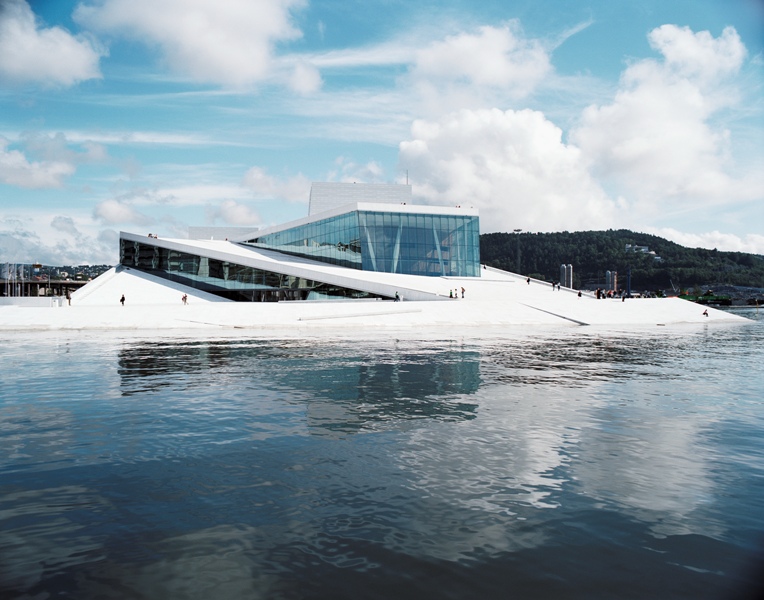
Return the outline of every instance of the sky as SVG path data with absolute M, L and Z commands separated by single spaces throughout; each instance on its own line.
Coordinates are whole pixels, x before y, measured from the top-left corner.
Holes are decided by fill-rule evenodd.
M 482 233 L 580 231 L 624 228 L 658 235 L 686 246 L 764 254 L 764 4 L 761 0 L 417 0 L 0 0 L 0 262 L 39 262 L 50 265 L 117 264 L 119 231 L 185 238 L 189 226 L 267 226 L 307 216 L 310 182 L 410 183 L 415 203 L 479 208 Z

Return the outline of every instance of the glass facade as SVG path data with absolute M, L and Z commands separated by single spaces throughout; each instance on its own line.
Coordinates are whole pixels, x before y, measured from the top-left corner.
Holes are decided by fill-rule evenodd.
M 446 276 L 475 277 L 479 275 L 479 220 L 477 216 L 416 214 L 376 211 L 355 211 L 251 239 L 247 244 L 361 270 L 427 276 Z
M 165 279 L 235 301 L 321 300 L 351 298 L 380 298 L 380 296 L 296 276 L 292 276 L 160 247 L 151 244 L 120 239 L 120 265 L 134 268 Z

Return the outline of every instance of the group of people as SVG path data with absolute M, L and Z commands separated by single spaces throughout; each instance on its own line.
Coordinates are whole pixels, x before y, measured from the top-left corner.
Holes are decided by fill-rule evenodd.
M 158 236 L 155 234 L 149 233 L 148 236 L 149 238 L 158 239 Z
M 623 290 L 618 291 L 612 290 L 605 290 L 597 287 L 596 292 L 596 299 L 614 298 L 620 295 L 623 298 Z
M 458 288 L 456 288 L 452 290 L 449 290 L 449 297 L 452 298 L 459 298 L 459 292 Z M 465 298 L 465 291 L 466 291 L 464 287 L 461 287 L 461 298 Z

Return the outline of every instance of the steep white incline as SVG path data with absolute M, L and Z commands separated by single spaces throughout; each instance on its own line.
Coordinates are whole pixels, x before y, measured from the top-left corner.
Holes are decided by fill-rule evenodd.
M 116 267 L 111 269 L 72 294 L 72 306 L 100 306 L 119 305 L 121 296 L 125 295 L 127 305 L 181 305 L 181 297 L 185 294 L 197 301 L 208 302 L 231 302 L 223 298 L 197 290 L 132 269 Z

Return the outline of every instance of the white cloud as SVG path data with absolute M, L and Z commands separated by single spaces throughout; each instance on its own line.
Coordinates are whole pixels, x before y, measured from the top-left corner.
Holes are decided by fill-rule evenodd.
M 527 97 L 551 74 L 551 66 L 548 53 L 539 41 L 524 38 L 516 20 L 500 26 L 484 26 L 473 32 L 462 32 L 431 43 L 415 51 L 408 76 L 402 79 L 403 84 L 415 90 L 423 113 L 439 115 L 464 108 L 482 108 L 488 106 L 507 106 L 509 101 Z
M 649 32 L 648 38 L 650 45 L 664 56 L 664 66 L 677 76 L 700 80 L 704 84 L 713 84 L 721 77 L 737 72 L 741 66 L 746 55 L 746 51 L 735 28 L 729 26 L 725 28 L 719 38 L 714 38 L 707 30 L 695 33 L 688 27 L 678 27 L 674 25 L 663 25 Z
M 76 238 L 80 237 L 81 235 L 75 224 L 74 220 L 70 217 L 58 215 L 53 218 L 50 226 L 60 233 L 64 233 Z
M 74 165 L 64 160 L 47 160 L 30 162 L 20 150 L 8 150 L 9 141 L 0 135 L 0 183 L 33 189 L 61 187 L 63 179 L 71 175 L 76 171 Z
M 412 73 L 416 80 L 430 82 L 436 85 L 440 83 L 459 82 L 469 85 L 498 87 L 519 96 L 523 96 L 533 89 L 551 69 L 548 54 L 538 41 L 522 39 L 519 34 L 519 25 L 515 20 L 500 27 L 484 26 L 474 33 L 461 33 L 433 43 L 417 52 Z
M 399 162 L 409 173 L 415 195 L 436 202 L 475 206 L 480 209 L 483 232 L 506 231 L 517 228 L 545 231 L 562 230 L 593 229 L 608 226 L 613 222 L 615 206 L 595 181 L 589 176 L 578 149 L 562 142 L 562 132 L 539 112 L 528 110 L 516 111 L 486 110 L 461 110 L 436 122 L 416 121 L 412 128 L 412 140 L 400 144 Z
M 356 69 L 360 67 L 380 67 L 385 66 L 413 64 L 419 47 L 417 43 L 406 40 L 395 40 L 364 47 L 354 47 L 313 54 L 302 54 L 303 59 L 322 69 Z
M 353 98 L 354 106 L 346 107 L 351 114 L 363 109 L 366 115 L 375 115 L 375 111 L 364 107 L 369 98 L 374 102 L 395 100 L 397 114 L 408 113 L 414 103 L 420 104 L 420 113 L 439 114 L 463 108 L 505 105 L 508 99 L 528 97 L 552 72 L 549 53 L 541 41 L 524 37 L 518 21 L 514 20 L 497 26 L 485 26 L 443 37 L 442 28 L 452 29 L 453 23 L 444 23 L 401 35 L 395 39 L 372 45 L 339 49 L 321 53 L 302 54 L 298 57 L 305 64 L 321 70 L 374 70 L 389 67 L 401 67 L 409 70 L 406 75 L 399 78 L 396 92 L 362 91 L 354 90 L 355 94 L 365 94 L 364 98 Z M 285 65 L 297 60 L 296 55 L 281 59 Z M 337 94 L 332 94 L 328 102 L 343 101 Z M 322 106 L 331 113 L 340 110 Z
M 213 207 L 208 210 L 208 219 L 213 223 L 220 220 L 229 225 L 244 226 L 258 226 L 261 222 L 261 217 L 252 208 L 244 204 L 238 203 L 232 200 L 226 200 Z
M 31 82 L 52 85 L 70 86 L 84 80 L 101 77 L 98 64 L 100 57 L 105 52 L 95 46 L 92 41 L 72 35 L 60 27 L 47 28 L 39 26 L 29 5 L 25 0 L 5 0 L 0 5 L 0 81 L 4 80 L 17 83 Z
M 320 89 L 322 82 L 321 76 L 318 70 L 313 66 L 305 62 L 298 62 L 293 69 L 289 81 L 289 87 L 294 91 L 300 94 L 305 95 L 313 93 Z
M 371 161 L 364 164 L 360 164 L 344 156 L 341 156 L 334 160 L 336 168 L 331 170 L 327 175 L 327 181 L 337 181 L 349 183 L 353 182 L 374 183 L 385 183 L 384 171 L 383 167 L 376 161 Z
M 284 200 L 289 202 L 308 203 L 311 181 L 300 174 L 292 178 L 284 179 L 276 178 L 270 175 L 261 167 L 254 166 L 247 171 L 243 179 L 242 184 L 247 190 L 251 191 L 255 198 L 259 200 Z
M 89 141 L 81 142 L 79 150 L 74 148 L 64 134 L 58 133 L 53 135 L 37 134 L 25 134 L 20 137 L 19 144 L 24 150 L 10 149 L 11 143 L 7 138 L 0 136 L 0 183 L 35 189 L 61 187 L 64 179 L 74 174 L 78 164 L 105 162 L 108 157 L 106 150 L 102 145 Z M 30 155 L 41 160 L 31 160 L 26 154 Z
M 197 133 L 169 132 L 164 131 L 114 130 L 78 130 L 72 129 L 55 132 L 51 131 L 39 130 L 33 134 L 14 132 L 6 129 L 3 133 L 7 136 L 17 135 L 28 147 L 32 144 L 41 144 L 40 139 L 49 138 L 50 144 L 61 143 L 81 145 L 85 150 L 91 149 L 91 158 L 95 158 L 96 145 L 152 145 L 175 146 L 230 146 L 235 144 L 229 141 L 216 140 Z
M 742 237 L 737 235 L 715 231 L 700 233 L 689 233 L 670 228 L 648 228 L 645 232 L 662 237 L 689 248 L 702 248 L 759 254 L 764 255 L 764 235 L 758 234 L 748 234 Z
M 188 185 L 143 187 L 133 186 L 102 203 L 110 202 L 126 207 L 140 207 L 144 209 L 169 208 L 181 208 L 205 206 L 212 202 L 233 198 L 246 199 L 250 197 L 247 191 L 240 186 L 221 184 L 189 183 Z M 190 169 L 183 167 L 174 174 L 167 173 L 163 176 L 175 179 L 188 178 L 193 171 L 194 175 L 200 167 L 195 165 Z M 117 206 L 109 205 L 116 210 Z
M 118 252 L 118 235 L 112 230 L 99 230 L 90 219 L 79 217 L 63 217 L 41 211 L 33 211 L 23 217 L 15 216 L 0 216 L 0 253 L 6 261 L 22 263 L 40 262 L 46 265 L 116 264 Z
M 274 44 L 299 38 L 302 34 L 291 22 L 291 11 L 302 7 L 305 0 L 224 0 L 103 0 L 97 4 L 80 4 L 74 14 L 74 20 L 95 30 L 141 41 L 160 48 L 165 62 L 175 71 L 201 81 L 217 83 L 236 87 L 245 86 L 264 80 L 270 74 Z
M 198 134 L 175 132 L 143 131 L 120 131 L 116 130 L 111 132 L 101 131 L 68 131 L 64 134 L 70 142 L 93 143 L 100 143 L 112 145 L 126 144 L 141 145 L 189 146 L 214 145 L 220 143 Z
M 250 191 L 240 186 L 220 184 L 190 184 L 183 186 L 144 188 L 134 188 L 119 195 L 99 202 L 93 210 L 93 218 L 107 225 L 130 224 L 144 226 L 160 223 L 174 229 L 182 229 L 186 226 L 181 223 L 170 223 L 173 219 L 169 216 L 160 216 L 157 211 L 166 213 L 168 208 L 176 215 L 189 214 L 186 209 L 197 207 L 206 207 L 208 219 L 222 219 L 226 222 L 233 223 L 239 220 L 247 223 L 260 221 L 259 215 L 247 208 L 241 201 L 251 198 Z
M 223 199 L 239 198 L 244 199 L 248 197 L 247 192 L 238 186 L 223 184 L 211 184 L 200 183 L 181 186 L 166 186 L 136 194 L 132 200 L 137 205 L 163 205 L 177 207 L 200 206 Z
M 687 28 L 664 25 L 649 33 L 650 44 L 664 56 L 662 61 L 644 60 L 634 63 L 623 73 L 618 91 L 612 103 L 604 106 L 590 106 L 583 113 L 579 125 L 571 132 L 570 140 L 580 148 L 593 173 L 614 190 L 627 196 L 642 215 L 650 215 L 658 209 L 667 213 L 701 205 L 761 198 L 762 178 L 751 174 L 736 178 L 731 175 L 731 142 L 729 130 L 714 124 L 713 118 L 720 110 L 734 107 L 737 97 L 733 77 L 740 68 L 746 52 L 735 30 L 728 27 L 716 40 L 707 32 L 694 33 Z
M 108 225 L 126 224 L 147 225 L 153 222 L 151 218 L 137 210 L 128 203 L 114 199 L 110 199 L 98 203 L 93 210 L 93 218 Z
M 72 147 L 72 142 L 61 132 L 50 135 L 38 133 L 21 135 L 21 142 L 27 151 L 47 162 L 60 162 L 74 165 L 103 162 L 108 158 L 106 148 L 102 145 L 89 140 L 83 140 L 79 145 L 83 149 L 79 152 Z
M 462 31 L 443 37 L 442 28 L 452 29 L 452 24 L 442 24 L 428 28 L 423 32 L 419 29 L 412 33 L 371 45 L 338 49 L 318 53 L 301 54 L 300 58 L 321 69 L 350 69 L 397 66 L 409 66 L 413 80 L 443 84 L 456 81 L 472 85 L 483 85 L 512 90 L 521 95 L 536 86 L 551 69 L 549 54 L 542 42 L 525 38 L 517 20 L 512 20 L 500 26 L 484 26 L 470 32 Z

